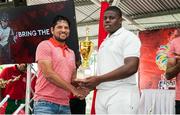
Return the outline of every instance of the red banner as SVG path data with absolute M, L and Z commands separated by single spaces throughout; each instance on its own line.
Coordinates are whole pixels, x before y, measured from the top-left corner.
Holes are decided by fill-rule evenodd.
M 101 2 L 101 9 L 100 14 L 99 27 L 98 41 L 98 48 L 102 42 L 105 38 L 107 34 L 107 33 L 104 28 L 103 25 L 103 18 L 105 10 L 109 7 L 109 3 L 107 2 Z

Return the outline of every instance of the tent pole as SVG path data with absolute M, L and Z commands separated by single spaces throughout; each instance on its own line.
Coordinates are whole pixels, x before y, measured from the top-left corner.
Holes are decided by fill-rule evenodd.
M 31 88 L 30 89 L 31 85 L 31 73 L 32 75 L 31 70 L 31 64 L 27 64 L 27 73 L 26 86 L 26 92 L 25 105 L 25 114 L 29 114 L 30 98 L 30 96 L 31 90 L 30 92 Z

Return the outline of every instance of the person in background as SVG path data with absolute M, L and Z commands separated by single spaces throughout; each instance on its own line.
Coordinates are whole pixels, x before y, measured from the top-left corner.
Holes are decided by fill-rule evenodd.
M 0 18 L 0 64 L 3 63 L 9 63 L 13 60 L 11 60 L 10 45 L 11 43 L 15 43 L 16 41 L 16 35 L 15 37 L 13 29 L 9 26 L 9 17 L 7 13 L 2 13 L 1 17 Z
M 80 83 L 84 86 L 93 90 L 96 86 L 97 92 L 95 103 L 95 108 L 96 114 L 136 114 L 137 112 L 140 96 L 139 90 L 137 85 L 135 73 L 137 72 L 139 63 L 140 48 L 141 44 L 139 39 L 136 35 L 122 27 L 122 12 L 118 7 L 114 6 L 109 6 L 111 7 L 107 8 L 104 14 L 104 26 L 105 30 L 109 33 L 106 38 L 102 43 L 99 49 L 97 56 L 97 76 L 92 76 L 87 78 L 83 80 L 75 80 Z
M 1 90 L 0 92 L 1 96 L 1 100 L 7 96 L 5 95 L 10 95 L 10 97 L 7 102 L 6 111 L 5 109 L 5 114 L 12 114 L 20 105 L 25 103 L 26 87 L 26 79 L 27 74 L 26 72 L 27 68 L 27 64 L 20 63 L 22 64 L 16 64 L 16 65 L 5 68 L 4 68 L 0 74 L 0 86 Z M 36 76 L 35 79 L 32 80 L 31 85 L 31 89 L 34 90 L 35 83 L 36 81 Z
M 53 20 L 50 30 L 51 30 L 52 36 L 49 40 L 45 40 L 40 43 L 37 48 L 36 53 L 36 61 L 38 65 L 38 75 L 35 90 L 34 101 L 35 99 L 34 106 L 34 114 L 70 114 L 69 97 L 71 92 L 72 93 L 74 97 L 75 96 L 81 99 L 84 99 L 86 95 L 86 91 L 80 88 L 77 88 L 70 83 L 76 78 L 76 74 L 75 55 L 73 51 L 69 48 L 68 47 L 65 42 L 68 37 L 69 37 L 70 31 L 70 24 L 69 20 L 65 17 L 60 15 L 57 15 Z M 74 38 L 69 38 L 72 39 Z
M 175 77 L 176 77 L 176 97 L 175 106 L 176 114 L 180 114 L 180 30 L 179 28 L 175 30 L 173 36 L 174 38 L 169 44 L 170 49 L 168 53 L 168 58 L 167 67 L 165 75 L 166 79 L 169 80 Z

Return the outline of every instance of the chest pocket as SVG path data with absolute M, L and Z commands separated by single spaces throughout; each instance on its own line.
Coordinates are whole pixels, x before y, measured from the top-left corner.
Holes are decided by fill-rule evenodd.
M 74 53 L 69 52 L 68 51 L 66 56 L 68 57 L 66 60 L 68 64 L 69 67 L 71 68 L 75 68 L 75 58 L 73 54 Z
M 118 42 L 120 41 L 116 39 L 110 39 L 112 40 L 108 40 L 107 43 L 102 44 L 104 45 L 103 48 L 104 46 L 104 50 L 108 51 L 111 55 L 112 52 L 112 55 L 123 55 L 123 43 L 122 42 Z
M 57 47 L 52 51 L 52 60 L 55 61 L 59 61 L 63 60 L 63 53 L 61 48 Z

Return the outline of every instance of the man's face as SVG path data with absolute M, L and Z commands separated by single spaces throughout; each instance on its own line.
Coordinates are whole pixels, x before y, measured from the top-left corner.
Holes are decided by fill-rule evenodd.
M 1 20 L 1 25 L 3 29 L 6 29 L 8 25 L 8 20 Z
M 106 11 L 104 14 L 104 26 L 105 30 L 111 34 L 113 33 L 121 27 L 122 19 L 116 12 L 112 11 Z
M 58 38 L 62 38 L 60 39 L 65 40 L 68 36 L 69 38 L 70 30 L 70 29 L 67 21 L 63 20 L 59 21 L 58 21 L 54 28 L 51 28 L 51 31 L 54 37 L 58 39 Z
M 25 64 L 19 64 L 18 67 L 19 70 L 23 72 L 25 72 L 27 69 L 27 65 Z

